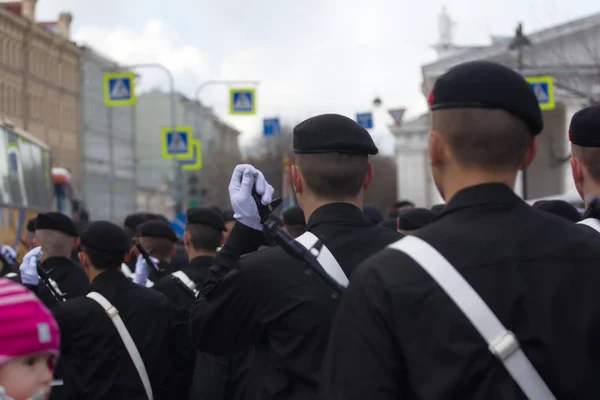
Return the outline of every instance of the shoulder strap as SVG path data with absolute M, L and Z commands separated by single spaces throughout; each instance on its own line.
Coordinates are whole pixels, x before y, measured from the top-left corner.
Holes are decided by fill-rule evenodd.
M 133 273 L 127 264 L 123 263 L 121 265 L 121 271 L 125 277 L 130 278 L 132 278 Z
M 335 258 L 325 245 L 322 244 L 320 249 L 317 249 L 318 253 L 317 260 L 330 277 L 334 279 L 340 286 L 348 287 L 349 281 L 345 273 Z M 310 251 L 311 251 L 320 240 L 312 233 L 307 231 L 303 234 L 294 240 Z
M 66 294 L 63 294 L 56 281 L 48 277 L 48 281 L 52 286 L 54 289 L 61 297 L 66 298 Z
M 176 277 L 187 286 L 190 290 L 195 291 L 196 287 L 196 284 L 182 271 L 180 270 L 173 273 L 172 272 L 172 276 Z
M 583 220 L 576 223 L 588 226 L 597 231 L 600 232 L 600 221 L 594 218 L 587 218 Z
M 530 400 L 555 400 L 554 396 L 537 372 L 522 350 L 518 341 L 514 334 L 506 329 L 484 301 L 447 259 L 433 247 L 421 239 L 414 236 L 407 236 L 389 246 L 392 249 L 404 252 L 425 270 L 438 284 L 461 310 L 485 340 L 488 344 L 489 350 L 502 362 L 509 373 Z
M 119 314 L 118 310 L 103 296 L 97 292 L 89 292 L 86 297 L 93 299 L 102 306 L 116 328 L 134 364 L 142 382 L 149 400 L 153 400 L 153 394 L 149 378 L 144 364 L 140 354 L 135 344 Z

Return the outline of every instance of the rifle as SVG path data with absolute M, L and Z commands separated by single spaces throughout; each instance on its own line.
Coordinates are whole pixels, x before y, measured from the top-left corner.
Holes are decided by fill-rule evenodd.
M 66 302 L 67 300 L 66 296 L 62 293 L 58 287 L 55 282 L 51 281 L 47 274 L 41 265 L 40 261 L 36 259 L 36 264 L 38 275 L 47 288 L 54 299 L 58 303 Z
M 253 188 L 252 195 L 257 206 L 261 222 L 263 226 L 273 238 L 275 242 L 283 248 L 289 255 L 309 266 L 305 272 L 309 273 L 313 271 L 328 285 L 334 290 L 332 297 L 338 299 L 344 288 L 325 271 L 317 259 L 318 253 L 318 249 L 322 244 L 320 238 L 315 246 L 309 250 L 296 241 L 294 237 L 284 230 L 270 214 L 282 204 L 282 198 L 277 198 L 268 205 L 262 205 L 261 197 Z M 317 252 L 316 256 L 313 251 Z

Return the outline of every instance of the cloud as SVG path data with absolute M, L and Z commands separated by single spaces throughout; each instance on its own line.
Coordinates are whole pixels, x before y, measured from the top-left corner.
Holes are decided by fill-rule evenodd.
M 124 26 L 113 27 L 91 26 L 82 27 L 74 33 L 74 40 L 93 48 L 124 65 L 136 65 L 150 63 L 158 63 L 163 65 L 175 75 L 176 87 L 181 90 L 189 86 L 189 85 L 176 78 L 184 76 L 190 77 L 197 82 L 211 74 L 211 61 L 208 54 L 201 52 L 197 47 L 187 44 L 182 44 L 182 38 L 172 31 L 161 21 L 154 19 L 148 21 L 139 32 Z M 164 73 L 148 68 L 140 68 L 142 77 L 140 86 L 142 90 L 158 85 L 166 89 Z

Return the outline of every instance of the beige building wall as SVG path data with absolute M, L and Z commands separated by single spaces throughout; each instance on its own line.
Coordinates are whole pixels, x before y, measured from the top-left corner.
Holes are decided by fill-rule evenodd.
M 81 50 L 68 39 L 70 25 L 72 18 L 70 14 L 61 14 L 56 22 L 46 23 L 34 23 L 36 0 L 23 0 L 22 2 L 0 3 L 0 115 L 13 121 L 15 125 L 29 132 L 50 146 L 54 166 L 64 167 L 71 170 L 76 188 L 81 188 L 81 164 L 79 130 L 79 98 L 80 94 L 79 61 Z

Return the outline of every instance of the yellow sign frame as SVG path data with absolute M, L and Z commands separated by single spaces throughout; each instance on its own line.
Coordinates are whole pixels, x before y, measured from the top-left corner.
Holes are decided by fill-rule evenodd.
M 256 97 L 256 88 L 231 88 L 229 95 L 229 110 L 230 115 L 256 115 L 257 111 L 256 102 L 257 104 Z M 235 94 L 239 94 L 242 93 L 246 93 L 251 95 L 252 103 L 252 111 L 236 111 L 234 105 L 234 100 Z
M 548 110 L 553 110 L 556 106 L 554 92 L 554 85 L 552 76 L 539 76 L 535 77 L 525 77 L 526 81 L 531 84 L 546 84 L 548 88 L 548 103 L 539 103 L 540 109 L 545 111 Z
M 196 139 L 192 139 L 192 147 L 193 151 L 195 148 L 195 163 L 191 164 L 181 164 L 182 169 L 185 171 L 191 171 L 198 170 L 202 169 L 203 164 L 202 155 L 202 145 L 201 141 Z M 192 156 L 186 159 L 179 159 L 182 161 L 194 160 L 194 153 Z
M 184 160 L 193 158 L 193 145 L 194 141 L 193 134 L 193 128 L 189 126 L 180 126 L 175 128 L 177 132 L 186 132 L 189 140 L 188 150 L 186 153 L 176 154 L 169 154 L 168 150 L 168 146 L 167 139 L 168 134 L 172 132 L 172 127 L 163 127 L 161 131 L 161 148 L 163 159 L 168 160 Z
M 105 73 L 103 77 L 104 103 L 108 107 L 130 106 L 136 104 L 137 100 L 136 92 L 135 88 L 136 84 L 136 74 L 132 72 L 121 72 L 119 73 Z M 112 100 L 110 94 L 110 81 L 114 79 L 125 79 L 129 80 L 130 84 L 130 91 L 131 97 L 126 100 Z

